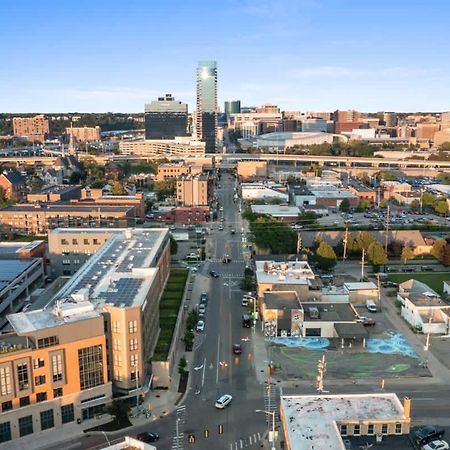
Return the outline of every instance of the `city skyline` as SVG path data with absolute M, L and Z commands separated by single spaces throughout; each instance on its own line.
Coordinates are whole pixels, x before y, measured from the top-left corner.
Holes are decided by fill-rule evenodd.
M 218 100 L 221 110 L 225 100 L 242 99 L 242 105 L 256 105 L 268 102 L 277 104 L 283 109 L 319 110 L 354 109 L 365 111 L 446 111 L 450 96 L 450 62 L 444 57 L 450 32 L 446 24 L 450 6 L 441 2 L 428 2 L 425 14 L 420 1 L 398 1 L 394 5 L 382 0 L 374 6 L 351 1 L 344 10 L 338 0 L 309 0 L 245 1 L 229 0 L 219 5 L 203 0 L 196 0 L 188 4 L 173 0 L 158 4 L 148 4 L 141 0 L 132 1 L 123 11 L 116 1 L 81 2 L 76 6 L 50 1 L 40 5 L 26 0 L 19 3 L 0 5 L 0 14 L 4 19 L 0 37 L 10 44 L 4 47 L 4 68 L 0 80 L 0 111 L 5 112 L 143 112 L 143 104 L 168 92 L 189 105 L 189 112 L 195 110 L 195 68 L 199 60 L 217 60 L 220 70 Z

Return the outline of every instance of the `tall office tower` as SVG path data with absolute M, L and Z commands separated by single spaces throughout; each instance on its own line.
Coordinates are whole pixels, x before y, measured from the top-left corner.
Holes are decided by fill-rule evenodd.
M 195 126 L 197 139 L 205 142 L 205 149 L 207 153 L 213 153 L 216 151 L 217 129 L 217 114 L 218 110 L 217 99 L 217 65 L 216 61 L 199 61 L 197 69 L 197 83 L 196 122 Z
M 384 121 L 386 127 L 395 127 L 397 124 L 397 114 L 394 112 L 383 112 L 382 120 Z
M 176 101 L 171 94 L 167 94 L 163 97 L 159 97 L 157 100 L 145 105 L 145 139 L 173 139 L 178 136 L 186 136 L 187 132 L 188 109 L 188 105 L 180 101 Z
M 230 115 L 240 113 L 241 111 L 241 105 L 240 100 L 236 100 L 234 101 L 225 101 L 224 106 L 224 110 L 227 120 L 229 119 Z

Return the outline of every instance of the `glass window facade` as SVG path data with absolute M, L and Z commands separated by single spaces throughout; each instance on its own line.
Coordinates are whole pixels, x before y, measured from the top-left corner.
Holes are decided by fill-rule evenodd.
M 62 422 L 63 424 L 68 423 L 74 421 L 74 406 L 73 404 L 69 404 L 67 405 L 61 406 L 61 414 Z
M 6 442 L 11 440 L 11 429 L 10 422 L 2 422 L 4 423 L 0 423 L 0 442 Z
M 98 386 L 104 383 L 103 370 L 103 360 L 102 345 L 96 345 L 84 348 L 78 350 L 79 371 L 80 379 L 80 389 L 83 390 Z
M 3 396 L 11 394 L 12 390 L 11 389 L 11 375 L 10 368 L 8 367 L 4 367 L 0 368 L 0 394 Z
M 54 354 L 56 355 L 52 355 L 52 372 L 53 382 L 61 381 L 63 377 L 63 372 L 62 365 L 63 367 L 62 360 L 62 355 L 60 354 Z
M 54 414 L 52 409 L 48 409 L 50 410 L 43 411 L 40 413 L 41 425 L 41 430 L 45 430 L 54 427 Z
M 19 390 L 25 390 L 29 388 L 29 379 L 28 366 L 26 363 L 22 363 L 17 365 L 18 385 Z

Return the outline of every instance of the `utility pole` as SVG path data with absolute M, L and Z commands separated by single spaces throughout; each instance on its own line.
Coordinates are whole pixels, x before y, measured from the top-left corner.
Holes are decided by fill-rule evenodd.
M 299 254 L 301 249 L 301 239 L 300 232 L 298 232 L 297 235 L 297 254 Z
M 380 208 L 381 196 L 381 189 L 379 185 L 378 190 L 378 198 L 377 205 L 378 209 Z
M 380 275 L 381 274 L 377 273 L 377 279 L 378 297 L 378 301 L 380 312 L 382 311 L 381 300 L 380 282 Z
M 365 250 L 363 247 L 362 251 L 361 266 L 361 282 L 364 278 L 364 274 L 365 258 Z
M 389 231 L 390 215 L 390 207 L 388 204 L 387 209 L 386 221 L 385 234 L 385 244 L 384 249 L 387 255 L 388 247 L 388 235 Z
M 343 256 L 342 260 L 345 261 L 346 259 L 347 254 L 348 236 L 348 227 L 346 227 L 343 242 L 344 246 L 343 251 Z
M 318 359 L 318 363 L 317 368 L 318 368 L 317 385 L 317 390 L 321 395 L 324 391 L 324 377 L 326 370 L 326 368 L 325 353 L 319 361 Z

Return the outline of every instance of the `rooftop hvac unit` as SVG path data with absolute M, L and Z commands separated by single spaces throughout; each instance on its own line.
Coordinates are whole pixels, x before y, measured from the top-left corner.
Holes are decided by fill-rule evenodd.
M 320 317 L 320 313 L 318 308 L 316 307 L 310 307 L 308 308 L 309 312 L 309 315 L 311 319 L 319 319 Z

